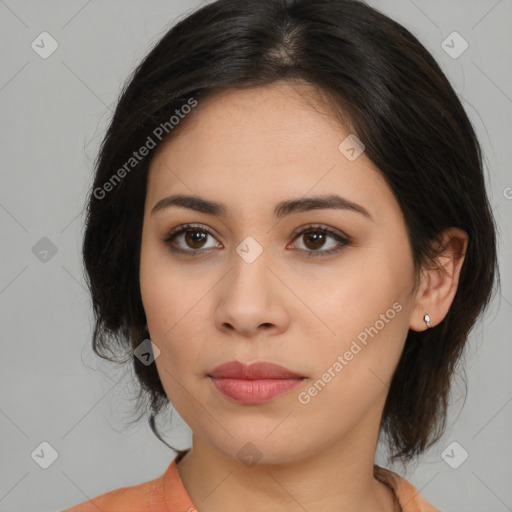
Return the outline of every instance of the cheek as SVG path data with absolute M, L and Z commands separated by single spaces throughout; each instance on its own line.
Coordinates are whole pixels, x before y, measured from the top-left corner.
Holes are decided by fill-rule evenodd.
M 205 293 L 200 292 L 201 287 L 197 286 L 185 289 L 182 284 L 171 282 L 162 277 L 151 282 L 147 280 L 144 286 L 141 280 L 141 292 L 149 330 L 151 334 L 151 338 L 168 358 L 168 363 L 175 367 L 180 363 L 195 362 L 200 361 L 200 346 L 201 334 L 204 330 L 207 320 L 201 306 Z
M 361 254 L 352 261 L 347 262 L 339 276 L 334 276 L 330 281 L 335 283 L 324 289 L 323 294 L 310 295 L 312 308 L 320 312 L 320 316 L 327 328 L 322 325 L 322 337 L 315 350 L 319 363 L 317 369 L 321 375 L 334 365 L 340 355 L 343 359 L 343 369 L 335 374 L 345 376 L 336 380 L 348 380 L 355 385 L 371 385 L 371 381 L 389 383 L 400 356 L 408 329 L 407 309 L 408 305 L 406 292 L 408 283 L 404 278 L 404 271 L 400 278 L 397 264 L 391 265 L 383 258 L 372 258 L 371 266 Z
M 334 436 L 338 429 L 348 429 L 371 409 L 380 415 L 378 404 L 382 404 L 389 389 L 393 374 L 400 357 L 407 332 L 406 321 L 406 306 L 394 287 L 367 287 L 356 287 L 353 280 L 346 288 L 331 293 L 332 302 L 325 307 L 325 321 L 334 332 L 323 335 L 314 346 L 305 349 L 303 356 L 310 362 L 312 368 L 310 385 L 300 397 L 299 403 L 305 404 L 304 410 L 313 417 L 332 418 L 337 425 L 332 427 Z M 358 284 L 369 284 L 364 280 L 358 280 Z
M 400 284 L 389 269 L 374 260 L 366 266 L 364 255 L 355 255 L 350 262 L 347 258 L 339 272 L 333 273 L 323 285 L 321 291 L 312 286 L 308 295 L 312 300 L 312 308 L 316 309 L 334 333 L 331 333 L 331 337 L 338 336 L 344 337 L 357 335 L 358 331 L 373 324 L 379 319 L 381 314 L 385 314 L 402 295 Z
M 191 308 L 194 302 L 198 301 L 198 286 L 193 282 L 189 282 L 188 276 L 184 275 L 182 270 L 173 263 L 168 252 L 155 233 L 143 232 L 140 267 L 140 282 L 141 296 L 149 327 L 153 327 L 151 331 L 161 336 L 168 332 L 172 332 L 173 326 L 179 322 L 180 318 L 184 317 Z
M 199 333 L 205 321 L 201 312 L 201 301 L 208 291 L 208 287 L 202 286 L 199 280 L 184 278 L 181 270 L 170 264 L 170 260 L 166 258 L 165 251 L 158 250 L 149 246 L 143 246 L 141 254 L 140 279 L 141 296 L 151 339 L 159 348 L 163 357 L 157 364 L 165 364 L 166 369 L 193 368 L 181 365 L 198 359 L 199 347 L 195 347 L 200 339 Z
M 189 416 L 194 401 L 191 396 L 200 396 L 201 384 L 199 378 L 203 378 L 208 368 L 205 367 L 205 351 L 201 341 L 204 336 L 204 326 L 207 320 L 204 308 L 205 302 L 200 300 L 206 295 L 199 283 L 185 286 L 183 281 L 176 279 L 177 272 L 159 271 L 159 266 L 153 266 L 141 275 L 141 293 L 151 339 L 160 350 L 160 355 L 155 361 L 158 373 L 168 399 L 180 412 L 185 421 L 193 421 Z M 199 410 L 194 414 L 200 414 Z

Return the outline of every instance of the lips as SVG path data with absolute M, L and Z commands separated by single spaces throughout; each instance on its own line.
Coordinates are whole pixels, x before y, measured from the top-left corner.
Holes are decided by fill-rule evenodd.
M 258 362 L 250 364 L 245 364 L 238 361 L 232 361 L 218 366 L 207 375 L 216 390 L 229 399 L 240 404 L 250 404 L 254 405 L 268 402 L 279 396 L 288 392 L 302 384 L 305 377 L 282 366 L 267 362 Z
M 284 367 L 270 362 L 257 362 L 250 364 L 245 364 L 238 361 L 231 361 L 218 366 L 207 375 L 214 378 L 226 378 L 250 380 L 273 379 L 286 379 L 303 378 L 305 377 Z

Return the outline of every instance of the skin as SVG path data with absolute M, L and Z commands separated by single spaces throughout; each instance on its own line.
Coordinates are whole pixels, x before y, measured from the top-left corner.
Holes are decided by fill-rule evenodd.
M 391 490 L 372 477 L 382 408 L 409 329 L 426 330 L 423 317 L 428 311 L 433 327 L 444 318 L 455 296 L 468 235 L 454 227 L 445 232 L 446 249 L 439 259 L 440 270 L 424 270 L 419 287 L 414 290 L 414 269 L 404 218 L 397 201 L 379 171 L 364 153 L 352 162 L 337 147 L 349 134 L 305 84 L 281 82 L 269 86 L 241 91 L 225 91 L 202 102 L 183 122 L 174 136 L 158 149 L 150 164 L 143 226 L 140 271 L 141 292 L 151 340 L 162 351 L 155 361 L 167 397 L 193 432 L 192 451 L 176 466 L 187 491 L 200 512 L 321 510 L 327 512 L 397 511 Z M 237 404 L 217 392 L 206 374 L 218 365 L 231 360 L 275 362 L 307 377 L 300 386 L 264 404 L 250 405 Z M 355 356 L 306 404 L 299 403 L 298 394 L 310 388 L 350 347 L 357 335 L 374 324 L 397 302 L 402 307 Z M 336 193 L 366 208 L 373 219 L 351 210 L 319 209 L 293 213 L 277 221 L 272 209 L 281 200 Z M 172 206 L 150 214 L 157 201 L 178 192 L 224 203 L 229 213 L 224 217 Z M 311 222 L 352 237 L 351 243 L 343 246 L 328 235 L 323 245 L 295 232 Z M 212 232 L 202 243 L 181 235 L 168 244 L 164 241 L 171 229 L 190 222 Z M 236 248 L 250 235 L 264 251 L 250 264 L 236 252 Z M 236 453 L 250 441 L 262 455 L 255 466 L 246 466 Z M 171 252 L 170 245 L 203 254 L 197 257 Z M 340 251 L 329 255 L 308 257 L 311 252 L 339 247 Z

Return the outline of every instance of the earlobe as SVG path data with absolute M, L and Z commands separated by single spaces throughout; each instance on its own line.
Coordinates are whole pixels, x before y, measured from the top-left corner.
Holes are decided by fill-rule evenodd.
M 452 227 L 444 231 L 439 242 L 435 248 L 437 254 L 433 259 L 434 265 L 422 269 L 422 281 L 417 292 L 414 306 L 411 312 L 410 323 L 410 329 L 419 332 L 438 325 L 445 317 L 449 310 L 455 296 L 458 286 L 460 274 L 465 257 L 468 241 L 468 234 L 461 229 Z

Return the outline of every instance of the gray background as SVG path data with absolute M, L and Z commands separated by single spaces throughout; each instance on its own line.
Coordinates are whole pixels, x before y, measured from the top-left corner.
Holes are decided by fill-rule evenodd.
M 161 475 L 175 455 L 154 437 L 145 420 L 128 426 L 133 388 L 131 368 L 117 369 L 100 361 L 91 350 L 91 312 L 83 278 L 80 255 L 85 195 L 91 182 L 92 163 L 123 82 L 149 48 L 179 18 L 201 3 L 197 1 L 52 0 L 47 2 L 0 0 L 0 53 L 1 159 L 0 220 L 2 246 L 0 273 L 1 346 L 0 369 L 0 511 L 56 511 L 116 488 L 140 483 Z M 376 0 L 368 2 L 408 27 L 435 56 L 463 101 L 484 149 L 489 193 L 500 230 L 500 258 L 503 289 L 482 322 L 473 329 L 466 354 L 468 394 L 465 406 L 461 398 L 464 388 L 462 376 L 456 376 L 447 435 L 415 464 L 402 473 L 434 504 L 445 512 L 512 511 L 512 387 L 510 325 L 512 310 L 510 220 L 512 211 L 511 135 L 512 93 L 512 0 L 481 0 L 463 1 Z M 168 443 L 178 447 L 189 446 L 190 432 L 176 413 L 166 427 Z M 30 46 L 43 30 L 49 32 L 60 46 L 48 59 L 42 59 Z M 451 58 L 441 44 L 455 30 L 470 44 L 459 58 Z M 59 453 L 57 459 L 45 470 L 30 455 L 45 440 Z M 441 455 L 454 440 L 470 455 L 461 466 L 454 470 Z M 45 257 L 36 250 L 50 246 L 46 236 L 58 251 Z M 462 456 L 461 447 L 449 452 L 453 461 Z

